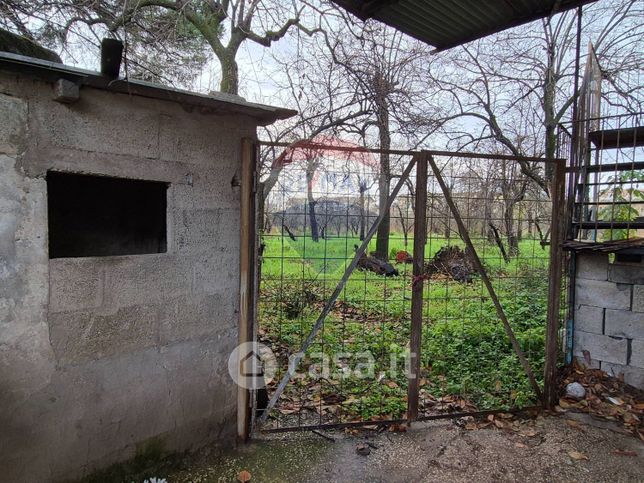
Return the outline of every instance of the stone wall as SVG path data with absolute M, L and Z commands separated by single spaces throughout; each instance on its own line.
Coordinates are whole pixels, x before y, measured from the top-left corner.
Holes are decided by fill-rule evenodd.
M 226 359 L 237 342 L 239 283 L 239 189 L 233 179 L 239 176 L 241 138 L 256 136 L 256 122 L 250 118 L 199 114 L 174 103 L 82 88 L 80 101 L 67 105 L 52 101 L 52 84 L 15 74 L 0 73 L 0 312 L 0 477 L 4 481 L 51 481 L 78 478 L 116 462 L 151 453 L 189 450 L 217 439 L 232 443 L 236 416 L 236 391 L 227 373 Z M 46 174 L 49 169 L 168 182 L 167 253 L 132 256 L 48 259 Z
M 583 253 L 577 253 L 577 261 L 575 289 L 574 340 L 574 355 L 586 364 L 589 356 L 591 365 L 615 376 L 622 374 L 626 382 L 634 386 L 644 389 L 644 262 L 609 262 L 609 255 L 601 253 Z

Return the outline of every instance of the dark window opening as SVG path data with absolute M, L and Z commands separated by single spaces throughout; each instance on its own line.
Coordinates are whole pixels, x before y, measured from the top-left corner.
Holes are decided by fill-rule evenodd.
M 53 172 L 47 173 L 49 233 L 49 258 L 130 255 L 132 254 L 163 253 L 167 250 L 166 227 L 167 183 Z
M 615 259 L 617 262 L 630 263 L 641 263 L 643 258 L 641 254 L 617 253 Z

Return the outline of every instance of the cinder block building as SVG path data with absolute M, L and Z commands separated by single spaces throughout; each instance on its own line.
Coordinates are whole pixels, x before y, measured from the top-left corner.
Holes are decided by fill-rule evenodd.
M 586 244 L 571 242 L 576 252 L 575 261 L 575 278 L 572 302 L 574 306 L 574 329 L 573 354 L 582 364 L 601 369 L 612 376 L 623 378 L 626 383 L 644 390 L 644 249 L 641 238 L 618 242 Z
M 111 80 L 97 73 L 0 52 L 0 343 L 0 478 L 4 481 L 55 481 L 82 477 L 104 467 L 148 453 L 191 450 L 212 441 L 233 442 L 235 435 L 237 390 L 227 372 L 227 358 L 237 343 L 240 300 L 240 175 L 242 138 L 256 138 L 256 128 L 293 115 L 293 111 L 250 103 L 230 94 L 199 95 L 138 81 Z

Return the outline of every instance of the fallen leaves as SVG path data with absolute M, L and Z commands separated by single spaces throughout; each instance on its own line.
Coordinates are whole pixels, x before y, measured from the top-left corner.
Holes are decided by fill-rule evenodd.
M 493 423 L 498 429 L 502 429 L 505 428 L 505 424 L 501 421 L 497 419 L 495 419 L 494 421 L 493 419 Z
M 582 453 L 577 451 L 572 450 L 567 452 L 568 455 L 574 460 L 580 461 L 583 460 L 589 460 L 588 456 Z
M 407 431 L 407 425 L 403 424 L 393 424 L 388 427 L 389 432 L 396 432 L 398 433 Z
M 624 405 L 624 401 L 621 400 L 621 399 L 614 397 L 608 396 L 606 399 L 613 404 L 620 406 Z
M 525 430 L 519 432 L 520 435 L 526 437 L 531 438 L 536 436 L 539 435 L 539 432 L 533 428 L 529 428 Z
M 579 400 L 564 397 L 560 399 L 556 411 L 562 413 L 569 411 L 579 411 L 604 419 L 622 423 L 625 430 L 637 436 L 644 440 L 642 433 L 642 422 L 644 418 L 644 403 L 641 392 L 625 384 L 622 379 L 609 376 L 606 372 L 586 367 L 575 360 L 562 381 L 562 388 L 573 382 L 577 382 L 583 386 L 586 391 L 585 399 Z M 578 428 L 580 426 L 567 420 L 567 424 L 571 427 Z
M 251 480 L 251 476 L 250 472 L 246 471 L 247 470 L 242 470 L 238 475 L 237 480 L 242 483 L 246 483 Z
M 612 454 L 620 456 L 635 457 L 638 455 L 637 452 L 629 450 L 618 449 L 614 451 L 613 450 Z
M 356 445 L 356 453 L 362 456 L 366 456 L 370 454 L 371 450 L 368 444 L 364 443 L 363 443 Z
M 477 407 L 470 401 L 462 397 L 455 395 L 447 395 L 440 397 L 436 397 L 432 395 L 425 389 L 420 389 L 420 409 L 426 412 L 436 413 L 439 412 L 473 412 L 477 411 Z M 441 375 L 437 377 L 440 379 Z

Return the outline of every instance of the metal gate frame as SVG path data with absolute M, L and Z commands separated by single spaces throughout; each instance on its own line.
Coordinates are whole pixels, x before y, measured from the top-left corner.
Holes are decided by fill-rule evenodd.
M 432 169 L 458 227 L 459 233 L 472 255 L 474 264 L 493 302 L 498 316 L 536 395 L 544 407 L 552 407 L 556 402 L 556 382 L 558 346 L 558 335 L 563 269 L 562 244 L 565 201 L 565 159 L 427 150 L 420 151 L 402 150 L 385 150 L 351 147 L 326 146 L 312 142 L 310 146 L 340 151 L 413 156 L 388 198 L 387 212 L 401 189 L 416 166 L 416 184 L 414 220 L 413 275 L 411 313 L 411 370 L 408 377 L 407 419 L 347 422 L 267 429 L 261 429 L 280 397 L 307 349 L 314 340 L 337 299 L 384 217 L 384 212 L 379 213 L 331 296 L 327 300 L 313 327 L 295 357 L 295 361 L 281 379 L 261 417 L 252 418 L 254 404 L 247 389 L 238 388 L 238 437 L 244 441 L 249 437 L 253 428 L 268 432 L 276 432 L 398 424 L 419 421 L 498 413 L 504 409 L 441 414 L 419 417 L 418 413 L 422 318 L 424 255 L 426 232 L 428 167 Z M 551 231 L 549 259 L 549 276 L 543 393 L 539 386 L 531 368 L 520 347 L 492 285 L 485 268 L 481 262 L 457 207 L 435 161 L 434 156 L 506 160 L 521 163 L 526 161 L 554 164 L 554 175 L 550 192 L 552 206 Z M 242 147 L 241 288 L 239 343 L 255 341 L 257 332 L 256 307 L 258 297 L 257 208 L 256 189 L 259 176 L 258 151 L 261 146 L 292 147 L 289 143 L 245 140 Z M 253 224 L 253 228 L 245 227 L 245 223 Z

